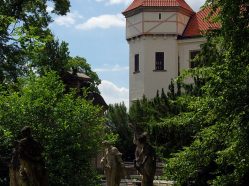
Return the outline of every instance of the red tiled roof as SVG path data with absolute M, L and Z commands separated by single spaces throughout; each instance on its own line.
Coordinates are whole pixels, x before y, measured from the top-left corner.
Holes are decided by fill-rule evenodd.
M 208 30 L 217 29 L 221 27 L 219 23 L 212 23 L 210 19 L 210 21 L 208 20 L 207 19 L 210 12 L 210 8 L 206 7 L 195 14 L 191 17 L 185 30 L 183 34 L 183 37 L 187 37 L 200 36 L 202 33 L 203 32 Z
M 131 4 L 123 13 L 125 13 L 129 11 L 133 10 L 139 7 L 181 7 L 191 12 L 193 12 L 192 8 L 183 0 L 134 0 Z

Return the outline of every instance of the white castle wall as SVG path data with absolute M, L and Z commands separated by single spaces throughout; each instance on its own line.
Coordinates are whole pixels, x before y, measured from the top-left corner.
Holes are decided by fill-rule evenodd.
M 151 98 L 155 97 L 157 90 L 161 91 L 161 89 L 167 90 L 172 78 L 177 77 L 178 73 L 178 51 L 177 44 L 175 36 L 144 36 L 130 41 L 129 40 L 130 52 L 130 100 L 133 101 L 142 98 L 143 95 L 146 95 L 146 97 Z M 164 63 L 165 71 L 155 71 L 155 52 L 164 52 Z M 134 58 L 135 54 L 139 54 L 140 69 L 140 73 L 134 73 Z
M 143 11 L 128 15 L 126 18 L 126 38 L 129 44 L 129 67 L 130 65 L 129 78 L 130 85 L 129 90 L 130 102 L 139 99 L 144 95 L 149 98 L 155 97 L 157 90 L 161 91 L 163 87 L 164 91 L 168 91 L 168 87 L 172 79 L 176 78 L 181 71 L 190 67 L 190 51 L 199 50 L 201 44 L 205 42 L 205 38 L 195 38 L 179 40 L 177 38 L 178 35 L 182 35 L 189 20 L 191 14 L 187 15 L 185 11 L 170 11 L 170 9 L 159 10 L 161 11 L 149 9 L 150 10 Z M 155 71 L 155 52 L 164 52 L 164 71 Z M 135 72 L 135 54 L 139 54 L 139 72 Z
M 143 17 L 143 13 L 139 13 L 130 17 L 126 18 L 126 37 L 127 39 L 130 38 L 140 35 L 143 33 L 142 23 Z
M 190 66 L 190 51 L 200 50 L 200 45 L 204 43 L 205 43 L 206 39 L 204 37 L 201 37 L 197 38 L 192 38 L 188 39 L 180 40 L 177 41 L 179 47 L 179 51 L 180 67 L 180 72 L 184 70 L 184 69 L 188 69 Z

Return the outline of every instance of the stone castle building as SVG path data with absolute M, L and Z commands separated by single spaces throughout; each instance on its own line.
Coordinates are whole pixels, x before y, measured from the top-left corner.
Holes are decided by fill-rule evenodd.
M 144 94 L 148 98 L 152 98 L 156 96 L 157 90 L 162 90 L 162 87 L 166 92 L 171 81 L 171 80 L 177 77 L 183 69 L 193 68 L 194 66 L 191 61 L 200 49 L 200 45 L 205 42 L 205 38 L 201 35 L 203 31 L 218 28 L 219 24 L 209 22 L 205 19 L 208 15 L 210 11 L 208 8 L 203 9 L 198 12 L 194 12 L 190 6 L 183 0 L 134 0 L 123 13 L 126 19 L 126 36 L 129 46 L 129 91 L 130 102 L 141 99 Z

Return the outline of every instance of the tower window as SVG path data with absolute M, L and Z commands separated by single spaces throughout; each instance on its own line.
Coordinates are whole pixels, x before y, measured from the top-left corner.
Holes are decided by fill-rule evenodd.
M 164 70 L 164 52 L 156 52 L 155 55 L 155 70 Z
M 159 20 L 161 20 L 161 13 L 159 13 Z
M 139 54 L 135 54 L 135 59 L 134 68 L 134 72 L 139 72 Z
M 190 59 L 190 68 L 194 68 L 198 66 L 198 65 L 194 60 L 193 62 L 194 58 L 201 52 L 198 50 L 193 50 L 195 51 L 190 51 L 189 55 Z

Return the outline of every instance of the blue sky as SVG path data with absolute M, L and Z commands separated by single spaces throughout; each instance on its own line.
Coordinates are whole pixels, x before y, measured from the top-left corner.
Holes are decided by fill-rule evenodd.
M 69 47 L 71 56 L 80 56 L 86 58 L 88 63 L 90 64 L 93 70 L 97 72 L 103 83 L 99 86 L 100 91 L 107 103 L 115 103 L 124 101 L 127 106 L 128 104 L 129 83 L 128 70 L 129 70 L 128 63 L 129 52 L 128 45 L 125 39 L 125 20 L 121 13 L 131 2 L 133 0 L 71 0 L 71 5 L 70 12 L 65 16 L 60 16 L 54 17 L 54 21 L 50 26 L 55 36 L 61 41 L 63 40 L 69 43 Z M 204 4 L 205 0 L 185 0 L 196 12 L 200 6 Z M 52 5 L 48 5 L 48 10 L 52 11 Z

